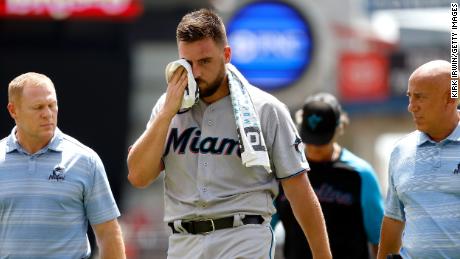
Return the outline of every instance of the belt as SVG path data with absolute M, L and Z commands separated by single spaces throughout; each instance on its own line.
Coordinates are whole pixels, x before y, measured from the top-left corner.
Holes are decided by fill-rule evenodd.
M 198 221 L 191 221 L 181 222 L 181 226 L 190 234 L 205 234 L 217 230 L 234 227 L 234 216 L 222 218 L 216 219 L 206 219 Z M 258 215 L 247 215 L 241 220 L 243 225 L 252 224 L 262 224 L 264 220 L 262 216 Z M 172 230 L 173 233 L 182 233 L 175 229 L 173 222 L 169 222 L 168 225 Z

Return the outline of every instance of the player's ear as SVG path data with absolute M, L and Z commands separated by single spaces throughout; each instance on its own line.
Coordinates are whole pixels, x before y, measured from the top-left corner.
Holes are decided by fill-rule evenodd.
M 9 102 L 7 106 L 7 109 L 11 117 L 15 120 L 17 115 L 16 114 L 16 108 L 14 103 Z
M 227 46 L 224 47 L 224 53 L 225 63 L 229 63 L 231 60 L 231 47 L 227 45 Z

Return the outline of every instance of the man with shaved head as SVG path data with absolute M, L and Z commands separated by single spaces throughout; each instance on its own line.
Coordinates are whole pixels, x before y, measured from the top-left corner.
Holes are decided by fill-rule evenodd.
M 407 95 L 409 99 L 408 110 L 412 115 L 417 130 L 402 138 L 395 146 L 390 158 L 388 192 L 385 207 L 385 215 L 382 227 L 378 259 L 393 258 L 457 258 L 460 254 L 460 138 L 459 116 L 457 109 L 458 99 L 450 98 L 450 75 L 451 63 L 441 60 L 435 60 L 418 67 L 409 78 Z

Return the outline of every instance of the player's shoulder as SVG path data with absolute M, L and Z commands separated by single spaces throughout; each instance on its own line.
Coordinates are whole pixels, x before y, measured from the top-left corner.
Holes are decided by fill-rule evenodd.
M 277 104 L 281 103 L 276 97 L 269 93 L 257 87 L 252 85 L 248 85 L 247 88 L 253 102 L 264 103 L 270 103 Z
M 251 85 L 250 84 L 247 88 L 254 106 L 257 109 L 261 110 L 282 111 L 286 111 L 287 109 L 286 105 L 274 96 L 271 94 L 255 86 Z
M 346 148 L 342 148 L 342 152 L 340 157 L 340 161 L 350 166 L 354 170 L 360 173 L 373 173 L 374 171 L 371 165 L 367 161 L 353 153 L 347 149 Z

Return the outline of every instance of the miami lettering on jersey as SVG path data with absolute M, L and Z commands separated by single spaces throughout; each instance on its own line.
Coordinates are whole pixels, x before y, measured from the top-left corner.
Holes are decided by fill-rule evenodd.
M 320 187 L 318 188 L 314 188 L 314 190 L 317 196 L 319 201 L 325 203 L 334 203 L 343 205 L 350 206 L 354 203 L 353 195 L 351 193 L 339 190 L 332 185 L 327 183 L 322 183 Z
M 184 154 L 187 149 L 194 153 L 198 153 L 207 154 L 207 153 L 219 155 L 222 154 L 227 155 L 231 155 L 234 151 L 236 155 L 241 156 L 240 148 L 238 140 L 226 138 L 212 137 L 208 137 L 201 139 L 201 131 L 196 127 L 192 127 L 185 129 L 180 135 L 178 128 L 172 128 L 168 137 L 165 151 L 164 155 L 166 156 L 172 148 L 172 152 L 178 152 L 178 154 Z

